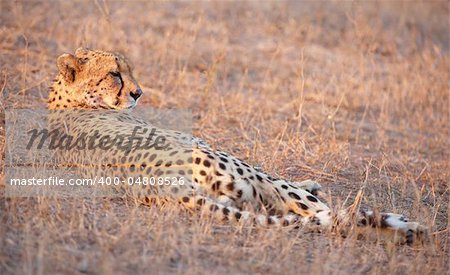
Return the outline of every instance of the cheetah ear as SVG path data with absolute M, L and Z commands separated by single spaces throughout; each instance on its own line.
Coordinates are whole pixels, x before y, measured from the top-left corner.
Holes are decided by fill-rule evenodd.
M 60 56 L 59 56 L 57 60 L 57 65 L 60 73 L 68 83 L 72 83 L 75 79 L 76 75 L 79 71 L 80 70 L 78 62 L 76 57 L 71 54 L 64 54 Z
M 79 47 L 75 52 L 75 56 L 80 57 L 86 56 L 89 52 L 89 48 Z

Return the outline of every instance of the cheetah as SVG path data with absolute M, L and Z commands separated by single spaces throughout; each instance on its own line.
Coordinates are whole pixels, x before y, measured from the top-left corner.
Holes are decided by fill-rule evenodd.
M 170 145 L 160 150 L 134 147 L 129 154 L 120 150 L 116 150 L 110 154 L 95 152 L 76 152 L 60 157 L 65 161 L 73 163 L 87 158 L 94 163 L 102 158 L 106 158 L 106 165 L 100 165 L 93 173 L 101 172 L 108 168 L 115 174 L 129 177 L 174 175 L 185 180 L 184 184 L 170 187 L 154 186 L 143 188 L 136 188 L 122 185 L 116 188 L 119 193 L 139 197 L 144 204 L 151 204 L 157 198 L 174 201 L 191 210 L 199 211 L 222 220 L 235 223 L 249 223 L 260 226 L 313 226 L 323 230 L 333 230 L 337 228 L 348 228 L 353 225 L 362 231 L 375 232 L 378 237 L 385 236 L 397 243 L 420 243 L 425 239 L 426 229 L 418 223 L 409 221 L 401 215 L 358 210 L 354 207 L 334 213 L 326 204 L 319 199 L 320 184 L 314 181 L 292 182 L 274 177 L 236 157 L 221 151 L 214 150 L 203 140 L 181 132 L 157 128 L 156 133 L 165 137 Z M 50 90 L 47 109 L 55 111 L 66 110 L 84 111 L 102 110 L 101 115 L 95 116 L 81 113 L 73 117 L 66 117 L 63 123 L 65 128 L 69 128 L 76 134 L 86 131 L 97 130 L 99 136 L 109 133 L 121 133 L 129 136 L 131 130 L 138 126 L 143 132 L 154 129 L 153 125 L 131 115 L 128 111 L 135 108 L 143 93 L 125 57 L 116 53 L 80 48 L 73 54 L 64 54 L 58 57 L 57 62 L 58 74 Z M 116 167 L 118 163 L 131 162 L 127 167 Z M 180 152 L 185 153 L 177 157 L 171 157 Z

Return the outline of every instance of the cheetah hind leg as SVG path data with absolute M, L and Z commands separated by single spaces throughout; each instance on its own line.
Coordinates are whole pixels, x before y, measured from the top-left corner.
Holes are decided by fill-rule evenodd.
M 422 244 L 427 241 L 428 237 L 427 231 L 425 227 L 416 222 L 411 222 L 402 215 L 391 213 L 377 213 L 373 211 L 360 211 L 359 217 L 357 221 L 357 226 L 360 228 L 372 228 L 372 232 L 375 225 L 377 237 L 382 240 L 389 240 L 395 243 L 412 245 L 415 244 Z
M 321 191 L 322 187 L 318 182 L 311 180 L 305 180 L 301 182 L 293 182 L 294 185 L 298 187 L 307 191 L 315 196 L 318 196 L 320 191 Z
M 385 242 L 393 242 L 399 244 L 418 245 L 423 244 L 428 241 L 429 236 L 425 227 L 416 222 L 410 222 L 402 215 L 391 213 L 379 213 L 369 210 L 360 210 L 356 216 L 356 222 L 355 231 L 358 237 L 368 240 L 377 240 Z M 339 221 L 349 222 L 344 212 L 341 211 Z
M 429 240 L 429 235 L 425 227 L 416 222 L 410 222 L 404 216 L 392 213 L 376 213 L 373 211 L 360 211 L 356 216 L 356 228 L 357 236 L 366 239 L 387 241 L 391 241 L 395 243 L 412 245 L 413 244 L 423 244 Z M 322 211 L 307 218 L 303 217 L 294 218 L 297 223 L 299 220 L 302 225 L 318 225 L 318 229 L 328 228 L 333 229 L 336 225 L 337 221 L 342 235 L 347 235 L 347 231 L 351 226 L 352 214 L 350 209 L 355 206 L 351 206 L 349 209 L 341 211 L 337 216 L 332 215 L 330 211 Z M 306 180 L 301 182 L 293 182 L 292 184 L 307 191 L 315 196 L 320 195 L 321 185 L 313 180 Z

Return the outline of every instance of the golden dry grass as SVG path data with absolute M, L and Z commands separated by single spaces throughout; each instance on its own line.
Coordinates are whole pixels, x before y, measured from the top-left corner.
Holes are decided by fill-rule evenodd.
M 195 134 L 207 140 L 212 145 L 234 154 L 272 173 L 294 180 L 311 178 L 323 183 L 329 204 L 339 206 L 349 194 L 352 199 L 360 188 L 364 188 L 364 204 L 385 211 L 401 213 L 428 226 L 433 234 L 432 243 L 420 248 L 363 242 L 352 237 L 344 238 L 295 230 L 267 229 L 229 226 L 190 214 L 177 207 L 144 207 L 130 200 L 112 199 L 92 199 L 0 198 L 0 273 L 157 273 L 161 272 L 180 273 L 358 273 L 443 274 L 449 271 L 449 98 L 448 94 L 449 50 L 449 2 L 304 2 L 221 2 L 167 3 L 82 1 L 16 2 L 3 0 L 0 4 L 0 88 L 2 92 L 0 150 L 4 152 L 4 108 L 45 107 L 48 85 L 56 73 L 55 58 L 63 52 L 72 52 L 79 46 L 121 51 L 134 63 L 135 74 L 146 92 L 140 103 L 161 107 L 191 108 L 195 116 Z

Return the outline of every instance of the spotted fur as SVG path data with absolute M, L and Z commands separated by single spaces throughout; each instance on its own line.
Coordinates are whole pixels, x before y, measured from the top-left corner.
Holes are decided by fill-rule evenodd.
M 172 175 L 187 178 L 186 184 L 166 190 L 162 187 L 132 188 L 121 186 L 118 191 L 125 194 L 142 198 L 142 202 L 149 204 L 162 198 L 177 201 L 189 209 L 205 212 L 219 219 L 233 222 L 252 221 L 260 225 L 311 225 L 330 229 L 338 225 L 345 226 L 356 222 L 357 227 L 374 232 L 391 232 L 390 236 L 397 242 L 411 243 L 424 237 L 424 228 L 417 223 L 407 221 L 404 217 L 388 213 L 377 215 L 372 211 L 361 212 L 353 216 L 348 212 L 333 214 L 317 195 L 321 185 L 313 181 L 293 182 L 275 178 L 243 161 L 225 152 L 213 150 L 202 140 L 177 132 L 161 129 L 157 129 L 158 133 L 166 136 L 173 146 L 163 152 L 150 149 L 134 149 L 129 156 L 120 151 L 111 152 L 107 166 L 110 172 L 128 177 Z M 53 110 L 64 109 L 90 110 L 95 109 L 115 109 L 120 110 L 132 108 L 136 105 L 142 92 L 132 74 L 130 67 L 124 57 L 118 54 L 80 48 L 74 54 L 64 54 L 58 58 L 59 73 L 50 92 L 48 108 Z M 85 117 L 67 118 L 65 122 L 76 133 L 96 129 L 103 133 L 129 133 L 131 128 L 136 125 L 149 130 L 152 126 L 141 120 L 124 113 L 120 115 L 104 113 L 99 116 L 86 115 Z M 64 156 L 65 160 L 73 162 L 83 160 L 97 161 L 96 157 L 81 152 Z M 114 166 L 122 160 L 133 163 L 128 167 Z M 189 153 L 178 159 L 170 156 L 174 156 L 179 152 Z M 177 169 L 181 165 L 189 165 L 189 169 Z M 96 172 L 104 172 L 105 168 L 101 166 Z

